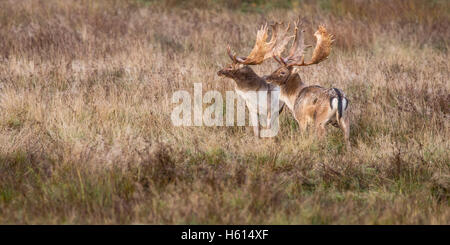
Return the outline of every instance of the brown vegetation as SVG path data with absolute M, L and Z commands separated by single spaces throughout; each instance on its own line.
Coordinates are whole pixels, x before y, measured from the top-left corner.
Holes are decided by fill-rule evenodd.
M 450 94 L 448 50 L 450 18 L 448 1 L 359 1 L 355 0 L 289 1 L 169 1 L 165 2 L 104 0 L 92 1 L 48 0 L 44 1 L 6 0 L 0 2 L 0 180 L 0 224 L 72 223 L 229 224 L 450 224 L 449 194 L 450 184 L 449 136 Z M 268 20 L 291 21 L 302 15 L 306 27 L 306 43 L 315 43 L 312 34 L 319 24 L 324 24 L 337 40 L 329 59 L 318 66 L 301 68 L 301 77 L 307 83 L 341 88 L 350 100 L 352 129 L 351 135 L 352 151 L 344 151 L 344 142 L 338 130 L 330 129 L 326 141 L 316 141 L 313 133 L 300 134 L 293 116 L 285 110 L 280 117 L 281 130 L 276 138 L 256 140 L 247 127 L 173 127 L 170 122 L 172 92 L 182 89 L 192 90 L 194 82 L 202 82 L 204 90 L 232 91 L 232 82 L 215 76 L 221 65 L 229 62 L 226 50 L 227 43 L 240 53 L 249 53 L 258 27 Z M 275 62 L 266 62 L 254 69 L 259 75 L 268 74 L 278 66 Z

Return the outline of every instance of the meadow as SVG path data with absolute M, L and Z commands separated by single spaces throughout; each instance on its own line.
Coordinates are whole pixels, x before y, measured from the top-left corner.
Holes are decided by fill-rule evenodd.
M 194 1 L 96 0 L 2 0 L 0 8 L 0 224 L 450 224 L 450 86 L 449 77 L 450 1 L 321 0 L 229 1 L 222 0 Z M 340 131 L 329 126 L 326 140 L 317 140 L 313 131 L 301 132 L 291 113 L 286 108 L 280 115 L 280 131 L 275 138 L 255 139 L 250 127 L 174 127 L 170 120 L 173 92 L 180 90 L 193 91 L 193 83 L 202 83 L 203 91 L 216 90 L 222 92 L 233 90 L 234 82 L 217 76 L 216 72 L 231 61 L 225 51 L 228 44 L 240 55 L 249 54 L 258 28 L 267 21 L 294 21 L 299 16 L 303 19 L 307 44 L 315 43 L 313 34 L 319 24 L 325 24 L 336 40 L 329 59 L 315 66 L 300 68 L 300 75 L 305 83 L 343 89 L 350 100 L 352 149 L 346 150 Z M 252 68 L 260 75 L 267 75 L 277 68 L 276 61 L 269 60 Z

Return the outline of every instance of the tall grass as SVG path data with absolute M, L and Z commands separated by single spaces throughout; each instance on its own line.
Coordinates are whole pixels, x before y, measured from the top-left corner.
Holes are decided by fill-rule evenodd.
M 450 224 L 449 191 L 450 186 L 449 133 L 450 95 L 448 45 L 450 19 L 448 1 L 253 1 L 121 1 L 117 0 L 79 1 L 47 1 L 0 1 L 0 158 L 0 224 L 70 223 L 81 224 L 122 224 L 139 223 L 162 224 L 256 224 Z M 182 89 L 192 91 L 194 82 L 202 82 L 204 90 L 214 89 L 223 93 L 233 89 L 233 82 L 216 76 L 216 72 L 229 61 L 225 51 L 228 43 L 241 55 L 249 53 L 259 24 L 276 20 L 293 21 L 300 14 L 307 28 L 306 41 L 313 44 L 313 33 L 318 24 L 324 23 L 336 37 L 336 44 L 329 59 L 317 66 L 300 69 L 302 78 L 306 83 L 342 88 L 350 99 L 352 130 L 351 135 L 352 151 L 345 151 L 340 131 L 330 128 L 326 140 L 317 141 L 313 132 L 300 132 L 288 110 L 280 115 L 281 130 L 275 138 L 258 140 L 253 137 L 251 129 L 243 127 L 173 127 L 170 122 L 172 92 Z M 274 61 L 253 68 L 260 74 L 268 74 L 277 67 Z

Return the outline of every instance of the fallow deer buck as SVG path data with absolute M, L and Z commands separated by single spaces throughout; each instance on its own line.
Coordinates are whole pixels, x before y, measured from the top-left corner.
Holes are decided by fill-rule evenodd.
M 350 127 L 347 111 L 349 102 L 345 95 L 341 90 L 334 88 L 324 88 L 316 85 L 310 86 L 303 83 L 295 66 L 299 67 L 312 65 L 320 63 L 327 58 L 330 52 L 333 41 L 333 36 L 328 33 L 324 26 L 320 26 L 314 35 L 317 39 L 315 48 L 312 55 L 311 61 L 305 63 L 304 58 L 304 52 L 306 48 L 311 47 L 304 44 L 303 30 L 301 30 L 300 22 L 296 21 L 294 30 L 295 34 L 294 41 L 287 57 L 283 57 L 274 54 L 274 58 L 281 66 L 266 78 L 266 82 L 280 86 L 280 99 L 285 102 L 288 107 L 292 112 L 301 129 L 305 130 L 309 122 L 313 122 L 320 138 L 326 134 L 325 125 L 331 122 L 333 126 L 338 126 L 342 129 L 347 148 L 350 147 L 349 137 Z
M 279 95 L 280 87 L 266 82 L 264 77 L 258 76 L 249 65 L 259 65 L 265 60 L 281 53 L 291 37 L 286 36 L 290 27 L 284 30 L 282 23 L 276 23 L 272 26 L 272 33 L 270 41 L 266 42 L 268 35 L 268 28 L 267 24 L 263 26 L 258 30 L 255 44 L 250 54 L 246 57 L 238 57 L 232 54 L 229 45 L 227 51 L 232 63 L 225 66 L 222 70 L 218 71 L 217 75 L 232 78 L 235 82 L 235 92 L 245 100 L 250 113 L 255 113 L 266 120 L 269 127 L 276 118 L 271 116 L 271 109 L 278 104 L 278 110 L 280 113 L 284 105 L 283 101 L 279 101 Z M 267 101 L 260 101 L 252 96 L 261 91 L 267 91 Z M 260 138 L 260 125 L 259 120 L 253 127 L 254 135 Z M 258 106 L 263 109 L 258 111 Z M 273 101 L 271 98 L 277 98 Z

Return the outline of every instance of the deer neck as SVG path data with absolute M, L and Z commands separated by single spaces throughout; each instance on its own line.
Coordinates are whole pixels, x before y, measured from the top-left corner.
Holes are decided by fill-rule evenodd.
M 286 103 L 290 110 L 293 110 L 293 106 L 298 95 L 302 89 L 307 86 L 302 82 L 302 81 L 299 75 L 295 72 L 288 77 L 286 83 L 279 88 L 281 88 L 280 93 L 280 99 L 284 102 Z
M 264 79 L 257 75 L 252 69 L 248 67 L 245 71 L 246 72 L 242 72 L 238 71 L 236 75 L 232 78 L 235 82 L 235 89 L 238 90 L 245 92 L 250 91 L 256 91 L 260 89 L 265 83 Z

